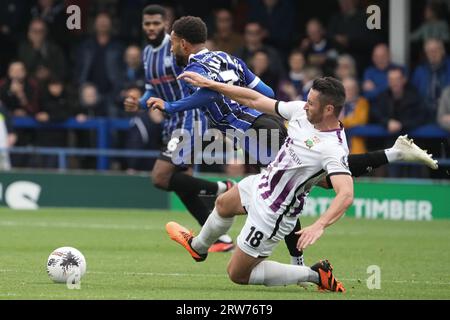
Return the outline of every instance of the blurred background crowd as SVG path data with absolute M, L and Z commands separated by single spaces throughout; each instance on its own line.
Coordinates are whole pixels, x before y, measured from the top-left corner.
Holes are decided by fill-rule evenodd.
M 8 133 L 7 146 L 73 147 L 92 148 L 96 146 L 95 132 L 83 130 L 15 129 L 12 120 L 18 117 L 31 117 L 40 123 L 64 122 L 71 117 L 81 123 L 96 117 L 125 118 L 131 121 L 130 130 L 116 134 L 111 147 L 127 149 L 159 149 L 162 117 L 152 113 L 128 114 L 123 110 L 123 100 L 130 93 L 138 97 L 143 93 L 145 80 L 141 57 L 146 42 L 141 29 L 141 12 L 146 5 L 156 3 L 164 5 L 172 21 L 183 15 L 200 16 L 207 23 L 209 35 L 208 49 L 225 51 L 243 59 L 257 75 L 275 91 L 277 99 L 286 100 L 305 99 L 314 79 L 321 76 L 335 76 L 343 81 L 348 97 L 341 117 L 346 128 L 368 124 L 381 124 L 393 137 L 427 124 L 436 124 L 450 132 L 450 63 L 449 0 L 425 0 L 411 1 L 410 56 L 408 66 L 392 63 L 388 40 L 388 1 L 329 0 L 325 1 L 270 0 L 158 1 L 132 0 L 85 0 L 73 1 L 51 0 L 22 1 L 2 0 L 0 4 L 0 112 Z M 57 168 L 56 157 L 12 155 L 12 167 Z M 394 138 L 374 138 L 352 137 L 351 153 L 359 153 L 392 145 Z M 151 170 L 152 160 L 130 158 L 112 162 L 112 170 Z M 382 14 L 382 29 L 375 31 L 365 28 L 367 17 L 365 10 L 369 4 L 379 4 Z M 81 30 L 68 30 L 66 7 L 72 3 L 81 7 Z M 445 177 L 441 172 L 436 175 L 416 167 L 378 173 L 392 176 Z M 437 157 L 447 158 L 448 139 L 428 139 L 422 142 Z M 70 160 L 70 168 L 95 169 L 95 158 L 77 157 Z M 224 168 L 213 168 L 231 175 L 242 175 L 246 168 L 238 163 Z

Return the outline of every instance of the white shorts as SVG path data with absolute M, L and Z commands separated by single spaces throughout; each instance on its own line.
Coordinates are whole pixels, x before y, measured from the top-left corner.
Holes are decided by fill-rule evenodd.
M 298 217 L 291 217 L 274 213 L 267 205 L 261 197 L 259 189 L 260 174 L 247 177 L 239 182 L 238 187 L 242 205 L 247 213 L 247 218 L 245 224 L 240 233 L 237 239 L 237 243 L 240 249 L 252 257 L 266 257 L 270 256 L 273 250 L 280 240 L 283 240 L 285 236 L 292 232 L 296 224 Z

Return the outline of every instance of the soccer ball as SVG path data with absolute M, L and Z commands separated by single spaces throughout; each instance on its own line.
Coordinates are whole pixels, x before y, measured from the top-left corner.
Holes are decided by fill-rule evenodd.
M 85 258 L 82 253 L 78 250 L 74 248 L 70 247 L 61 247 L 53 251 L 48 258 L 47 263 L 47 272 L 51 280 L 55 282 L 62 283 L 70 283 L 74 284 L 78 283 L 85 273 L 86 271 L 86 262 Z

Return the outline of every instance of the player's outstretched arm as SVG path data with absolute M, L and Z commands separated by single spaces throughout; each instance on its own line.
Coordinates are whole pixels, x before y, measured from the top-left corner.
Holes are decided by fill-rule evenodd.
M 241 104 L 260 111 L 264 113 L 276 115 L 275 106 L 276 100 L 267 97 L 251 89 L 241 87 L 218 82 L 206 78 L 198 74 L 198 73 L 186 71 L 179 76 L 178 79 L 182 79 L 191 84 L 198 87 L 207 88 L 218 92 Z
M 204 107 L 211 103 L 216 102 L 220 100 L 222 96 L 218 92 L 204 88 L 201 88 L 191 95 L 185 98 L 175 101 L 171 102 L 167 102 L 161 99 L 152 97 L 147 102 L 148 108 L 158 109 L 159 110 L 171 114 L 175 113 L 194 109 Z
M 330 177 L 331 182 L 336 193 L 336 195 L 330 206 L 322 216 L 311 225 L 297 232 L 300 236 L 297 245 L 298 250 L 302 250 L 316 242 L 323 233 L 325 228 L 336 222 L 345 212 L 353 202 L 353 181 L 351 176 L 346 174 L 341 174 L 339 175 L 334 175 Z

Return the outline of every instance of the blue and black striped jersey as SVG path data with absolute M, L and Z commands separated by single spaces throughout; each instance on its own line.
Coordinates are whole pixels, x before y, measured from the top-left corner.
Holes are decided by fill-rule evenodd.
M 146 85 L 146 92 L 143 98 L 141 98 L 141 105 L 151 96 L 155 96 L 169 102 L 181 99 L 189 95 L 190 91 L 187 87 L 186 83 L 181 81 L 177 80 L 177 76 L 182 72 L 182 69 L 176 65 L 175 60 L 171 52 L 171 47 L 170 36 L 166 34 L 164 39 L 158 47 L 154 47 L 150 45 L 146 46 L 143 53 L 143 61 L 145 73 Z M 171 133 L 177 129 L 185 129 L 194 135 L 194 121 L 198 122 L 198 129 L 202 131 L 195 134 L 202 134 L 207 128 L 207 121 L 204 114 L 198 109 L 194 109 L 175 113 L 175 114 L 166 117 L 164 122 L 163 137 L 165 140 L 170 139 Z
M 195 72 L 215 81 L 232 84 L 245 87 L 254 88 L 261 80 L 251 72 L 243 61 L 224 52 L 218 51 L 210 51 L 205 49 L 189 57 L 189 62 L 184 70 Z M 262 113 L 256 110 L 243 106 L 232 100 L 222 95 L 219 101 L 213 102 L 202 108 L 202 110 L 208 118 L 212 126 L 222 131 L 232 128 L 240 131 L 245 132 Z M 190 89 L 191 95 L 198 89 L 187 84 Z

